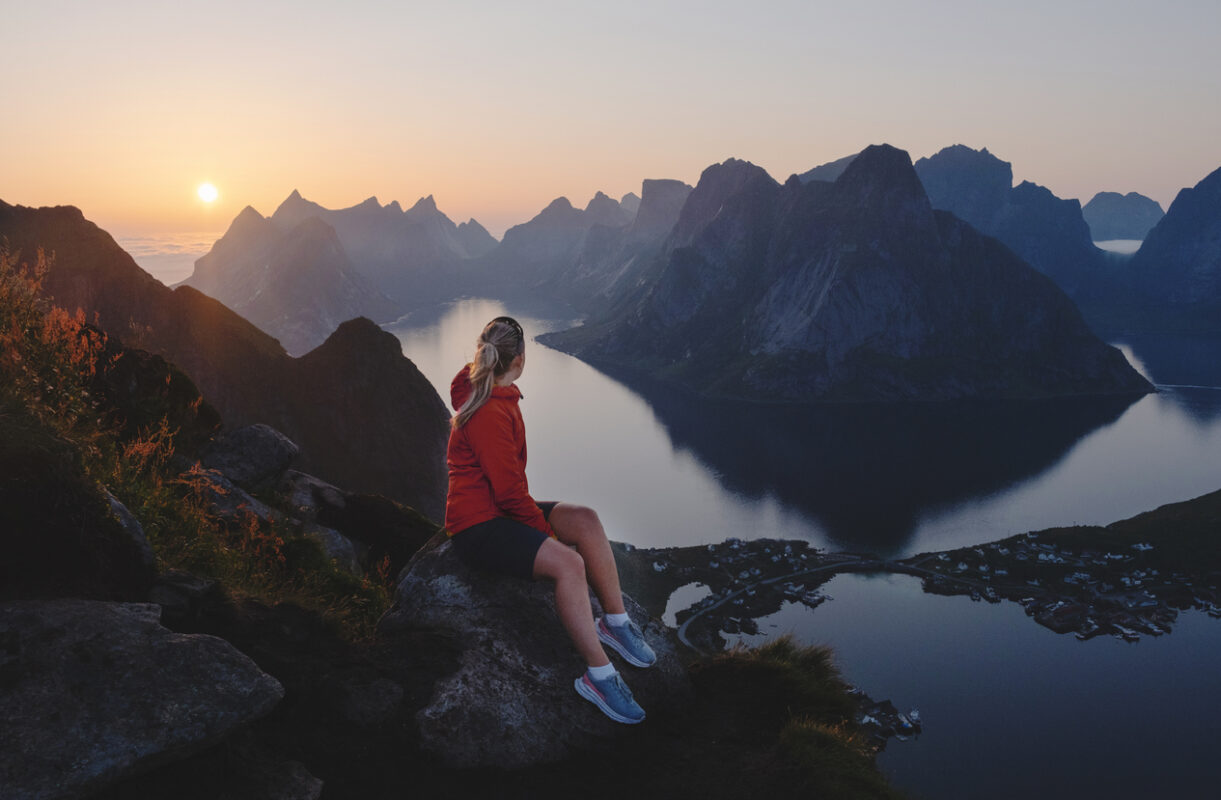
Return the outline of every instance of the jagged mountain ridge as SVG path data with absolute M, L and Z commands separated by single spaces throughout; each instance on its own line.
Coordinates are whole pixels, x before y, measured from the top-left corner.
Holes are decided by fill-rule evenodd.
M 1012 166 L 983 148 L 978 150 L 956 143 L 914 163 L 914 167 L 934 208 L 951 212 L 984 234 L 997 238 L 1033 267 L 1050 277 L 1075 300 L 1100 294 L 1106 280 L 1103 254 L 1095 245 L 1078 200 L 1061 200 L 1043 186 L 1026 181 L 1014 187 Z M 819 166 L 797 177 L 804 182 L 815 180 L 835 181 L 855 159 L 853 155 Z
M 262 421 L 283 432 L 303 447 L 303 468 L 331 482 L 394 498 L 440 520 L 445 492 L 444 447 L 448 432 L 448 413 L 433 387 L 402 353 L 398 340 L 364 318 L 346 322 L 320 347 L 300 359 L 290 358 L 277 341 L 216 300 L 190 287 L 168 288 L 142 270 L 108 235 L 72 207 L 30 208 L 0 203 L 0 234 L 23 262 L 31 262 L 40 247 L 55 257 L 42 288 L 58 304 L 70 310 L 81 309 L 112 336 L 165 357 L 186 372 L 231 428 Z
M 331 210 L 305 199 L 295 189 L 271 216 L 272 222 L 289 229 L 310 217 L 317 217 L 332 226 L 353 266 L 402 308 L 414 308 L 451 297 L 455 265 L 488 252 L 496 245 L 495 240 L 474 219 L 459 227 L 439 210 L 432 195 L 422 198 L 404 212 L 396 201 L 382 207 L 374 196 L 350 208 Z
M 999 243 L 945 212 L 935 211 L 906 153 L 888 146 L 873 146 L 856 158 L 835 183 L 791 179 L 783 187 L 754 164 L 733 160 L 706 169 L 665 244 L 656 276 L 637 302 L 572 331 L 549 335 L 543 341 L 593 362 L 634 367 L 706 393 L 769 401 L 946 399 L 967 396 L 1036 396 L 1150 391 L 1150 387 L 1116 351 L 1093 337 L 1068 297 Z
M 220 301 L 264 331 L 277 338 L 291 356 L 299 356 L 318 346 L 345 320 L 365 316 L 379 322 L 393 321 L 402 313 L 401 308 L 353 268 L 333 228 L 317 216 L 306 216 L 290 227 L 275 224 L 248 205 L 206 255 L 197 260 L 194 273 L 180 285 L 191 286 Z

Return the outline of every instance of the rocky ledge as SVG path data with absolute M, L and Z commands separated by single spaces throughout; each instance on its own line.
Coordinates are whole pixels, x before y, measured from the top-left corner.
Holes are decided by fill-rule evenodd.
M 383 636 L 421 630 L 444 633 L 460 646 L 457 671 L 438 680 L 430 700 L 416 715 L 422 747 L 449 766 L 519 767 L 559 760 L 605 743 L 630 729 L 609 720 L 575 693 L 572 683 L 586 668 L 559 622 L 551 584 L 474 573 L 455 554 L 447 537 L 441 534 L 411 560 L 398 585 L 393 606 L 378 625 Z M 630 597 L 624 597 L 627 608 L 658 655 L 658 663 L 645 670 L 633 668 L 612 655 L 638 701 L 649 713 L 669 709 L 691 692 L 685 669 L 679 660 L 672 633 L 647 615 Z M 601 613 L 595 597 L 595 613 Z
M 159 625 L 159 605 L 66 599 L 50 601 L 17 601 L 0 604 L 0 730 L 0 785 L 6 798 L 40 799 L 83 796 L 122 776 L 130 776 L 214 745 L 237 728 L 267 714 L 284 697 L 283 687 L 228 642 L 211 636 L 175 634 Z

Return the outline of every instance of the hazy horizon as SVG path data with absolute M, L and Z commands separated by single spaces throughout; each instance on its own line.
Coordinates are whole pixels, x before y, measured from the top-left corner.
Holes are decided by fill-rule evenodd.
M 1221 87 L 1221 52 L 1212 42 L 1221 25 L 1221 5 L 1183 0 L 1162 5 L 1154 15 L 1133 3 L 1028 3 L 1008 9 L 957 0 L 917 6 L 882 0 L 857 4 L 774 2 L 758 9 L 723 3 L 620 4 L 594 7 L 539 1 L 524 8 L 466 2 L 433 6 L 215 3 L 196 8 L 172 8 L 150 2 L 21 4 L 8 9 L 9 29 L 23 33 L 1 53 L 10 117 L 0 131 L 0 199 L 25 205 L 74 205 L 103 227 L 122 236 L 171 231 L 223 230 L 244 205 L 269 215 L 293 189 L 328 208 L 349 207 L 372 195 L 407 206 L 429 193 L 456 223 L 473 217 L 498 236 L 561 195 L 581 207 L 599 190 L 618 199 L 648 178 L 673 178 L 694 184 L 705 167 L 733 156 L 757 163 L 779 180 L 883 141 L 905 149 L 914 160 L 956 143 L 989 150 L 1014 166 L 1015 182 L 1029 180 L 1084 203 L 1099 191 L 1140 192 L 1168 207 L 1175 195 L 1221 165 L 1221 107 L 1211 101 Z M 219 198 L 206 204 L 195 193 L 205 181 L 217 186 Z

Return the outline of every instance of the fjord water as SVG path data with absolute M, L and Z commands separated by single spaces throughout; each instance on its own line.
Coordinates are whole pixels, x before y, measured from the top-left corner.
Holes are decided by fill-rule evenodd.
M 521 386 L 529 443 L 529 483 L 535 497 L 587 503 L 598 510 L 613 538 L 647 547 L 719 542 L 731 536 L 805 539 L 820 547 L 901 556 L 991 541 L 1018 532 L 1072 524 L 1104 524 L 1221 487 L 1221 343 L 1173 337 L 1140 337 L 1117 342 L 1133 364 L 1160 387 L 1159 393 L 1139 398 L 794 409 L 706 401 L 630 375 L 611 376 L 538 343 L 529 346 Z M 922 710 L 927 730 L 918 740 L 891 743 L 879 762 L 897 786 L 917 797 L 1088 797 L 1209 796 L 1221 774 L 1214 752 L 1221 743 L 1221 622 L 1186 611 L 1170 635 L 1131 644 L 1104 637 L 1084 642 L 1040 628 L 1012 603 L 995 606 L 922 593 L 918 581 L 902 576 L 840 575 L 825 587 L 833 600 L 813 610 L 791 604 L 760 622 L 761 639 L 791 630 L 806 642 L 832 644 L 846 677 L 875 697 Z M 514 313 L 532 337 L 573 323 L 487 300 L 468 300 L 388 326 L 446 400 L 450 378 L 473 354 L 475 337 L 487 319 Z
M 820 547 L 902 556 L 995 540 L 1015 533 L 1061 525 L 1108 523 L 1221 488 L 1221 388 L 1221 351 L 1221 345 L 1162 337 L 1120 343 L 1131 362 L 1164 389 L 1146 397 L 796 408 L 709 401 L 632 376 L 612 376 L 544 345 L 530 344 L 521 386 L 529 443 L 529 482 L 535 497 L 586 503 L 599 511 L 612 538 L 642 546 L 671 546 L 723 541 L 727 537 L 805 539 Z M 533 315 L 489 300 L 469 300 L 407 317 L 389 328 L 447 402 L 451 377 L 473 355 L 475 339 L 487 319 L 514 312 L 532 336 L 570 326 L 574 321 Z

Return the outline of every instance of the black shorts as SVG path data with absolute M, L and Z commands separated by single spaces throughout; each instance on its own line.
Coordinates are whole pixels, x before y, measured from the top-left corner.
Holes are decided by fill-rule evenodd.
M 538 550 L 547 538 L 547 534 L 529 525 L 508 517 L 498 517 L 472 526 L 452 535 L 451 540 L 455 550 L 463 561 L 476 569 L 523 578 L 529 580 L 533 578 L 533 563 Z M 557 502 L 537 502 L 545 519 L 548 519 Z

